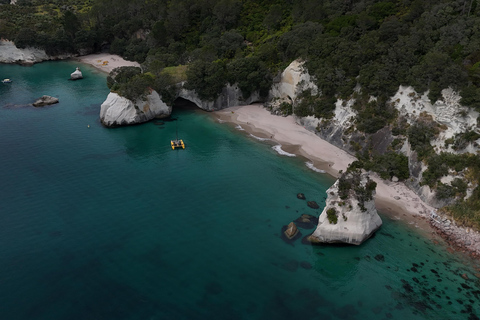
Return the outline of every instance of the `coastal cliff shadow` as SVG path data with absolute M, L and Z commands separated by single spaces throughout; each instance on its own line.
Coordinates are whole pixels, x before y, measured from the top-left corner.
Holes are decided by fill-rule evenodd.
M 188 110 L 202 110 L 199 106 L 192 102 L 186 99 L 179 97 L 175 99 L 172 105 L 172 112 L 177 109 Z

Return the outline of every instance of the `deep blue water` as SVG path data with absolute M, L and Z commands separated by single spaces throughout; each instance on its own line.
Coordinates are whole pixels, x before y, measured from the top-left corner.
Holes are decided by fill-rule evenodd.
M 86 79 L 77 82 L 65 81 L 77 66 L 72 62 L 46 62 L 30 67 L 0 64 L 0 78 L 13 78 L 13 83 L 0 87 L 0 319 L 334 319 L 473 319 L 480 314 L 480 285 L 474 263 L 459 254 L 449 254 L 443 244 L 434 244 L 427 235 L 401 222 L 382 216 L 384 224 L 376 236 L 360 246 L 309 246 L 297 241 L 289 245 L 280 238 L 281 228 L 304 213 L 318 215 L 321 211 L 308 208 L 306 202 L 295 198 L 298 191 L 322 205 L 326 189 L 335 181 L 330 177 L 310 171 L 301 159 L 280 156 L 268 145 L 249 138 L 229 125 L 218 123 L 211 115 L 198 110 L 174 109 L 174 121 L 111 129 L 103 128 L 98 119 L 100 105 L 108 93 L 104 75 L 86 66 L 81 67 Z M 59 97 L 59 104 L 42 108 L 25 106 L 44 94 Z M 178 127 L 180 137 L 187 143 L 187 149 L 171 151 L 169 142 Z M 304 236 L 314 231 L 301 229 Z

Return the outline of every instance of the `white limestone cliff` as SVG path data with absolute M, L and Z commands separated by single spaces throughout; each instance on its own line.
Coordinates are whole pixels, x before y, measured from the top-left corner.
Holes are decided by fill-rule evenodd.
M 304 62 L 300 60 L 294 60 L 282 73 L 278 82 L 273 85 L 270 92 L 270 96 L 273 98 L 279 98 L 281 99 L 288 98 L 294 101 L 298 94 L 305 90 L 309 88 L 313 90 L 312 94 L 317 94 L 318 90 L 317 86 L 313 83 L 313 79 L 305 68 L 304 66 Z
M 320 216 L 316 230 L 308 238 L 311 243 L 343 243 L 359 245 L 372 236 L 375 231 L 381 227 L 382 221 L 377 212 L 373 198 L 363 203 L 364 211 L 362 211 L 361 205 L 352 190 L 346 199 L 341 199 L 339 193 L 339 180 L 337 180 L 334 185 L 327 190 L 327 194 L 326 205 Z M 338 222 L 334 223 L 329 222 L 327 211 L 334 209 Z M 360 185 L 365 188 L 368 181 L 367 174 L 361 175 Z
M 304 66 L 304 62 L 300 60 L 294 60 L 281 74 L 274 83 L 269 93 L 269 98 L 270 104 L 273 108 L 277 107 L 284 102 L 291 104 L 295 103 L 298 95 L 307 89 L 311 89 L 312 94 L 317 94 L 319 90 L 313 81 L 313 77 L 309 74 L 307 69 Z
M 4 40 L 0 40 L 0 63 L 12 63 L 27 64 L 27 65 L 49 60 L 54 60 L 65 59 L 74 56 L 73 54 L 67 54 L 55 56 L 48 56 L 44 49 L 32 48 L 27 48 L 21 49 L 16 47 L 12 41 Z
M 172 108 L 164 103 L 159 94 L 153 90 L 146 97 L 144 101 L 140 99 L 134 102 L 115 93 L 109 93 L 106 100 L 101 106 L 100 115 L 100 119 L 103 124 L 110 127 L 142 123 L 157 118 L 163 118 L 168 116 L 171 114 Z

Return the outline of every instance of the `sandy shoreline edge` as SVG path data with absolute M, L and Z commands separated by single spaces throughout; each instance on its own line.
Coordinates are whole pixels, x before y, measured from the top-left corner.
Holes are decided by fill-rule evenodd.
M 128 61 L 117 55 L 106 53 L 97 53 L 93 54 L 89 54 L 84 56 L 79 56 L 71 59 L 94 67 L 97 69 L 102 71 L 106 73 L 110 73 L 114 68 L 125 66 L 129 66 L 140 67 L 140 63 L 133 61 Z
M 343 150 L 327 142 L 297 123 L 293 116 L 284 117 L 273 115 L 259 103 L 250 105 L 232 107 L 213 112 L 215 118 L 223 122 L 228 122 L 241 126 L 246 132 L 261 138 L 269 139 L 281 145 L 284 151 L 302 156 L 311 161 L 316 169 L 322 170 L 334 177 L 338 177 L 340 170 L 346 171 L 347 165 L 357 159 Z M 371 174 L 371 178 L 377 183 L 375 202 L 378 209 L 393 219 L 402 220 L 430 234 L 439 234 L 451 245 L 460 251 L 468 252 L 478 256 L 480 252 L 479 248 L 467 245 L 469 241 L 464 238 L 465 228 L 458 228 L 446 237 L 444 228 L 436 222 L 432 223 L 431 214 L 435 209 L 421 200 L 415 193 L 400 182 L 385 181 L 375 174 Z M 472 237 L 480 239 L 480 233 L 470 232 L 467 238 L 472 239 Z

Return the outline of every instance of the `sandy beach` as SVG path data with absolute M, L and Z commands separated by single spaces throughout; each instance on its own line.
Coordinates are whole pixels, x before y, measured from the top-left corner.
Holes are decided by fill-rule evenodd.
M 276 143 L 280 144 L 282 151 L 302 156 L 313 163 L 315 171 L 321 170 L 337 178 L 340 170 L 345 171 L 350 163 L 354 161 L 355 157 L 327 142 L 297 123 L 293 116 L 283 117 L 273 115 L 260 104 L 249 105 L 233 107 L 214 112 L 214 116 L 220 121 L 229 122 L 240 126 L 247 132 L 257 137 L 271 140 Z M 474 258 L 480 257 L 480 232 L 467 228 L 458 226 L 447 218 L 438 216 L 432 217 L 433 208 L 424 202 L 411 190 L 402 183 L 383 180 L 375 172 L 369 175 L 377 184 L 375 199 L 377 209 L 392 219 L 404 221 L 430 235 L 440 235 L 450 246 L 447 250 L 455 250 L 470 254 Z M 432 242 L 438 243 L 437 238 L 433 237 Z
M 78 61 L 82 63 L 88 64 L 104 72 L 109 73 L 114 69 L 118 67 L 125 66 L 131 66 L 140 67 L 140 63 L 132 61 L 128 61 L 117 55 L 106 53 L 98 53 L 96 54 L 91 54 L 74 58 Z
M 345 171 L 350 163 L 354 161 L 355 157 L 325 141 L 295 122 L 294 116 L 282 117 L 273 115 L 260 104 L 232 107 L 215 112 L 215 116 L 221 120 L 237 124 L 249 133 L 262 138 L 267 138 L 282 145 L 282 151 L 303 156 L 311 161 L 316 169 L 321 170 L 337 178 L 340 170 Z M 405 220 L 409 223 L 428 231 L 433 231 L 429 226 L 427 220 L 433 208 L 425 203 L 412 191 L 400 182 L 390 182 L 382 180 L 378 176 L 372 175 L 373 179 L 377 182 L 377 187 L 375 201 L 378 208 L 393 218 Z

